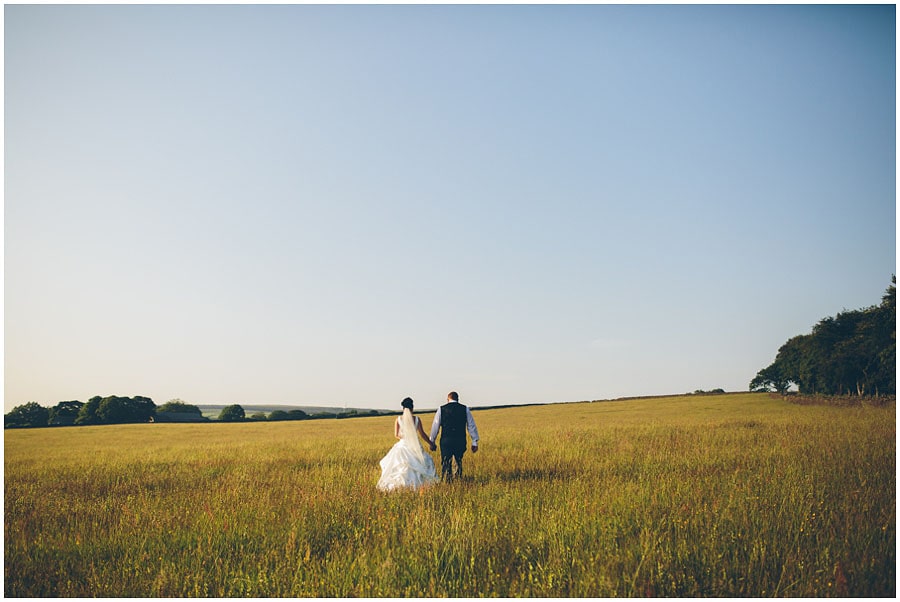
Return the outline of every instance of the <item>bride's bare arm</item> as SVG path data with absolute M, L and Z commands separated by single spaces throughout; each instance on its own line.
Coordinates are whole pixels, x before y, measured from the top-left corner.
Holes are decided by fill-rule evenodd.
M 401 439 L 401 435 L 400 418 L 398 417 L 395 421 L 395 438 L 400 439 Z
M 422 439 L 430 445 L 433 445 L 433 443 L 427 434 L 425 432 L 421 420 L 417 419 L 417 423 L 418 431 Z

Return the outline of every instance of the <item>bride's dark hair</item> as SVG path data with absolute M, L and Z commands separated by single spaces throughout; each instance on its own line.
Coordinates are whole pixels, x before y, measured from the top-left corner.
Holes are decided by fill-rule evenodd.
M 413 401 L 411 398 L 407 397 L 401 402 L 401 406 L 408 409 L 413 410 Z

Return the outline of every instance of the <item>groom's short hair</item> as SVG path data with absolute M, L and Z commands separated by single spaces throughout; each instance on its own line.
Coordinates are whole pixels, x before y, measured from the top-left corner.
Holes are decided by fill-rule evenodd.
M 458 398 L 458 393 L 454 391 L 453 391 L 448 394 L 448 398 L 452 399 L 454 401 L 458 401 L 459 397 Z

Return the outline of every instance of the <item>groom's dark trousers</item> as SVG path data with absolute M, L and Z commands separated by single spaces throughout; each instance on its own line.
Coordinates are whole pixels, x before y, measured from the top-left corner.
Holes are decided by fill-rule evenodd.
M 442 461 L 442 479 L 448 482 L 452 480 L 452 460 L 456 459 L 456 477 L 462 477 L 462 457 L 466 450 L 466 438 L 454 438 L 442 437 L 440 441 L 440 445 Z
M 442 462 L 442 479 L 448 482 L 452 481 L 452 460 L 456 460 L 456 477 L 462 477 L 462 458 L 466 450 L 466 406 L 454 401 L 441 407 L 441 436 L 440 443 Z

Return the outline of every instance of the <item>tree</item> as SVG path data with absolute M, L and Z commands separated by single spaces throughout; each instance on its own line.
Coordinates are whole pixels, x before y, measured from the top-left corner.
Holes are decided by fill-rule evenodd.
M 97 411 L 102 400 L 100 396 L 95 396 L 88 401 L 81 409 L 75 422 L 76 425 L 86 425 L 99 424 L 101 419 L 97 416 Z
M 132 421 L 137 422 L 148 422 L 155 414 L 158 408 L 151 398 L 140 396 L 135 396 L 129 400 L 127 404 L 131 414 Z
M 110 396 L 101 400 L 96 413 L 101 423 L 107 424 L 148 422 L 155 414 L 157 408 L 150 398 L 138 396 L 131 398 L 126 397 Z
M 775 391 L 783 395 L 788 389 L 791 383 L 782 374 L 777 361 L 771 365 L 758 372 L 755 378 L 750 382 L 750 391 L 763 391 L 768 392 Z
M 156 412 L 163 412 L 182 413 L 202 415 L 202 412 L 198 406 L 186 403 L 182 400 L 176 398 L 169 401 L 157 408 Z
M 875 319 L 877 331 L 879 338 L 877 357 L 876 379 L 876 391 L 896 391 L 896 279 L 895 274 L 892 278 L 892 283 L 883 296 L 881 305 L 875 311 Z
M 76 400 L 71 401 L 64 401 L 60 402 L 54 407 L 49 410 L 49 416 L 48 423 L 51 425 L 70 425 L 74 424 L 82 408 L 85 404 Z
M 224 422 L 243 421 L 245 418 L 245 410 L 239 405 L 235 404 L 224 407 L 220 413 L 219 420 Z
M 101 423 L 111 424 L 127 422 L 128 413 L 128 409 L 124 403 L 124 399 L 116 396 L 110 396 L 102 399 L 97 411 L 97 417 Z
M 295 409 L 290 411 L 278 410 L 273 411 L 269 416 L 269 421 L 299 420 L 304 420 L 310 417 L 303 410 Z
M 796 384 L 800 393 L 835 395 L 893 394 L 896 389 L 896 352 L 895 275 L 891 285 L 884 294 L 881 305 L 858 310 L 845 310 L 832 317 L 823 318 L 813 328 L 811 334 L 794 336 L 780 348 L 773 364 L 759 371 L 750 384 L 751 390 L 775 390 L 784 393 L 791 383 Z
M 41 427 L 48 426 L 49 418 L 49 410 L 35 402 L 27 402 L 29 403 L 14 407 L 9 413 L 5 415 L 4 428 L 14 428 Z
M 251 420 L 258 421 L 265 421 L 267 418 L 265 413 L 263 412 L 255 412 L 249 416 L 250 421 Z
M 113 396 L 103 398 L 96 396 L 88 401 L 81 409 L 75 421 L 76 425 L 130 423 L 148 422 L 156 414 L 156 405 L 150 398 L 138 396 L 132 398 Z

